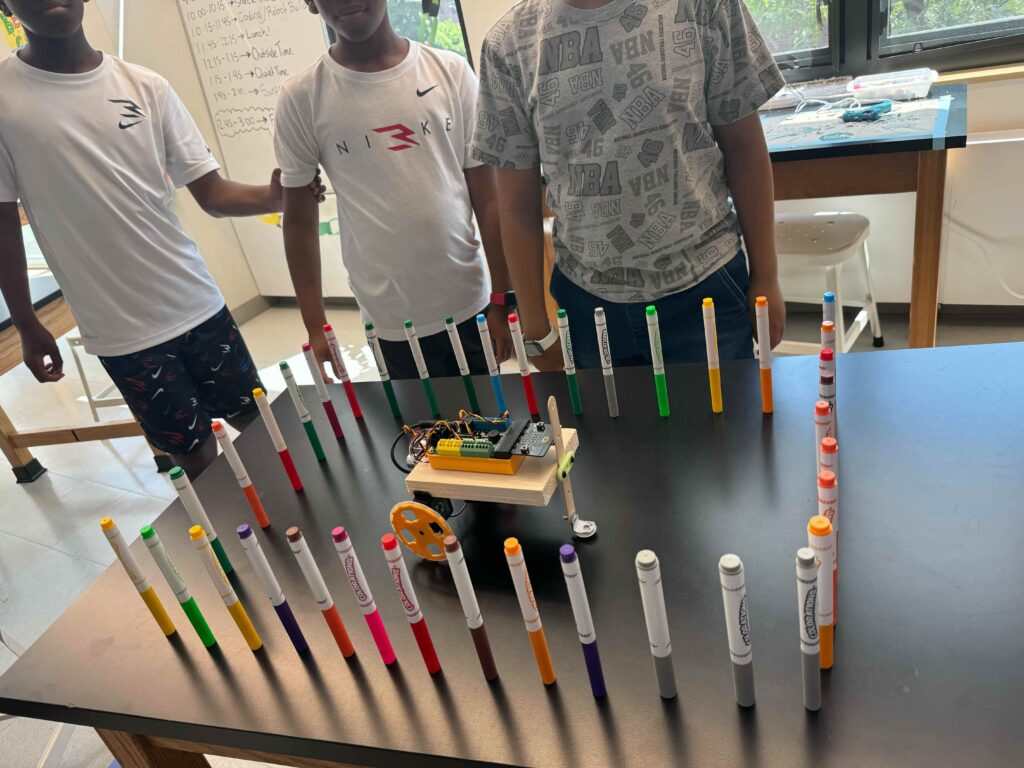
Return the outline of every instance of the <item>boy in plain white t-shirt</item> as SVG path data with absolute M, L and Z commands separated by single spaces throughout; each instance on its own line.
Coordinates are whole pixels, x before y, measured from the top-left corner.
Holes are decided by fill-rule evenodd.
M 486 373 L 487 367 L 474 317 L 485 311 L 500 361 L 512 352 L 507 322 L 509 284 L 500 238 L 493 169 L 469 158 L 469 148 L 475 116 L 476 78 L 465 59 L 453 53 L 433 49 L 398 36 L 391 26 L 385 0 L 306 0 L 311 12 L 320 14 L 338 38 L 317 64 L 285 83 L 278 101 L 275 143 L 284 189 L 284 238 L 290 272 L 310 342 L 322 366 L 331 359 L 322 329 L 325 319 L 321 284 L 317 205 L 301 191 L 322 165 L 337 195 L 343 258 L 355 298 L 374 326 L 392 379 L 417 377 L 402 323 L 412 319 L 431 375 L 460 375 L 444 325 L 446 315 L 454 317 L 472 373 Z M 487 255 L 485 259 L 476 236 L 474 212 Z
M 217 455 L 210 419 L 219 416 L 241 429 L 256 413 L 250 393 L 260 380 L 243 340 L 194 242 L 186 235 L 172 209 L 173 187 L 186 186 L 205 211 L 217 216 L 250 215 L 281 210 L 281 185 L 248 186 L 226 181 L 183 104 L 162 76 L 103 54 L 90 46 L 82 31 L 83 0 L 43 3 L 32 0 L 0 0 L 0 13 L 17 16 L 26 30 L 29 45 L 0 63 L 0 287 L 21 338 L 24 362 L 41 383 L 62 379 L 62 358 L 54 338 L 35 315 L 29 292 L 18 202 L 20 198 L 39 244 L 75 316 L 87 350 L 100 359 L 153 445 L 167 453 L 194 478 Z M 315 179 L 315 194 L 304 193 L 313 202 L 321 191 Z

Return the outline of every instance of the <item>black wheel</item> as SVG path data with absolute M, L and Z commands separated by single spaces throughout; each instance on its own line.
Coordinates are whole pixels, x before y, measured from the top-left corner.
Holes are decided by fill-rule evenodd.
M 881 337 L 873 338 L 873 346 L 877 348 L 884 347 L 884 337 L 880 336 Z
M 421 491 L 413 493 L 413 500 L 429 507 L 446 520 L 453 514 L 454 509 L 451 500 L 446 498 L 436 498 L 429 494 Z

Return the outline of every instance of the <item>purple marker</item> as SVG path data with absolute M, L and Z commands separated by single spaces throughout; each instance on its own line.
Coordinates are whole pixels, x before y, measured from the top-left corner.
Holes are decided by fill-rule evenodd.
M 332 537 L 344 571 L 383 661 L 386 666 L 395 662 L 396 656 L 356 554 L 351 540 L 345 528 L 340 526 L 332 530 Z
M 261 547 L 249 524 L 243 524 L 236 529 L 239 540 L 267 596 L 298 653 L 303 654 L 309 652 L 309 647 L 280 586 Z
M 598 698 L 606 696 L 606 688 L 598 648 L 596 634 L 576 550 L 572 545 L 567 544 L 560 548 L 560 558 L 570 600 L 594 697 Z

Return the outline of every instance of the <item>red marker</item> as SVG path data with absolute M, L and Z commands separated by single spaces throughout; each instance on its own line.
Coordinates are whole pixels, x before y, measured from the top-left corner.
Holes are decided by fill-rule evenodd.
M 344 435 L 328 390 L 324 381 L 322 372 L 309 343 L 303 343 L 302 349 L 310 372 L 320 400 L 327 416 L 335 437 L 339 440 L 343 439 Z
M 526 352 L 521 328 L 518 319 L 517 313 L 510 313 L 507 318 L 515 350 L 528 407 L 531 417 L 535 420 L 539 420 L 539 411 L 529 370 L 528 356 Z
M 302 491 L 303 486 L 300 478 L 265 394 L 261 388 L 255 388 L 253 392 L 253 396 L 268 432 L 291 483 L 293 489 L 297 492 Z
M 340 374 L 343 386 L 350 404 L 353 414 L 355 418 L 362 418 L 362 413 L 355 392 L 354 388 L 344 364 L 336 336 L 330 324 L 325 324 L 323 328 L 332 357 L 335 369 Z
M 441 667 L 424 618 L 417 599 L 396 537 L 389 533 L 382 537 L 381 542 L 386 560 L 403 608 L 429 673 L 433 674 L 439 672 Z

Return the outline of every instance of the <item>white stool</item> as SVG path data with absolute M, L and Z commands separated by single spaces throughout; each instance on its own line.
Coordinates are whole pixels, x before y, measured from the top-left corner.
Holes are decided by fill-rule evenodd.
M 775 220 L 775 239 L 780 271 L 824 270 L 825 289 L 834 293 L 836 305 L 836 345 L 839 352 L 848 352 L 863 329 L 870 323 L 874 347 L 883 347 L 884 342 L 874 295 L 867 242 L 871 224 L 866 217 L 852 213 L 819 213 L 815 214 L 777 214 Z M 840 288 L 840 272 L 845 262 L 859 260 L 867 289 L 866 298 L 862 301 L 851 301 L 843 298 Z M 776 351 L 789 354 L 816 353 L 821 344 L 783 341 Z M 843 312 L 845 306 L 861 307 L 849 329 L 846 328 Z M 786 296 L 787 300 L 806 301 L 819 304 L 821 300 L 820 294 L 816 297 Z

